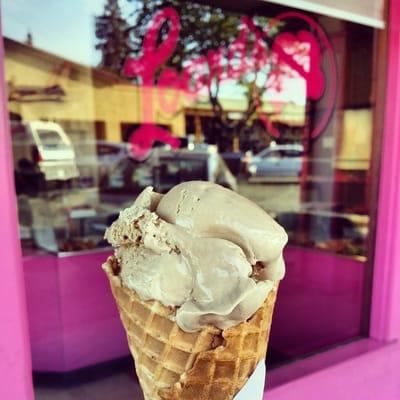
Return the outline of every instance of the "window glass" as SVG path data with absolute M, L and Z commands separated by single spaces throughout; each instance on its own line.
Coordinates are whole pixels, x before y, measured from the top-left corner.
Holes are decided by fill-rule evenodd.
M 375 204 L 370 204 L 378 187 L 371 167 L 379 161 L 379 148 L 373 145 L 378 133 L 375 124 L 375 85 L 380 83 L 375 76 L 377 31 L 370 27 L 266 2 L 147 0 L 74 0 L 61 2 L 4 0 L 2 4 L 6 80 L 21 241 L 25 259 L 47 255 L 88 265 L 93 262 L 93 254 L 109 251 L 103 238 L 104 230 L 148 184 L 163 194 L 179 182 L 196 179 L 213 181 L 247 196 L 271 214 L 289 233 L 289 243 L 285 252 L 287 275 L 281 286 L 270 344 L 271 364 L 276 365 L 366 334 L 370 271 L 369 233 Z
M 67 142 L 58 132 L 49 130 L 39 130 L 37 131 L 38 137 L 38 141 L 42 146 L 47 147 L 62 147 L 67 145 L 68 143 Z
M 262 153 L 262 157 L 267 158 L 280 158 L 285 154 L 281 151 L 277 150 L 273 151 L 269 151 Z

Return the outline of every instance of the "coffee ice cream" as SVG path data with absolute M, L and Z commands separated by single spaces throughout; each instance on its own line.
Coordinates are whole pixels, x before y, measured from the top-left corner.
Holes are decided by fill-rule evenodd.
M 132 206 L 122 211 L 117 219 L 106 232 L 105 237 L 115 249 L 116 269 L 124 285 L 137 293 L 142 301 L 156 300 L 165 306 L 174 309 L 174 319 L 179 327 L 186 332 L 196 332 L 209 324 L 223 330 L 232 327 L 250 318 L 262 305 L 270 292 L 284 276 L 285 269 L 282 252 L 288 238 L 283 228 L 258 206 L 238 194 L 220 186 L 209 182 L 192 181 L 179 184 L 164 195 L 158 194 L 149 186 L 141 193 Z

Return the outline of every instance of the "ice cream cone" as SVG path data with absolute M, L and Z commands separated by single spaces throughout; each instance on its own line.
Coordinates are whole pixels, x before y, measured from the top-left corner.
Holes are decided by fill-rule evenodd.
M 211 326 L 203 327 L 200 331 L 193 333 L 184 332 L 173 320 L 174 309 L 166 307 L 156 301 L 141 301 L 133 289 L 125 287 L 116 270 L 116 260 L 111 256 L 103 266 L 109 278 L 111 286 L 127 336 L 130 349 L 135 361 L 136 371 L 146 400 L 232 400 L 248 380 L 259 362 L 265 358 L 277 288 L 272 290 L 263 304 L 250 319 L 231 328 L 221 330 Z

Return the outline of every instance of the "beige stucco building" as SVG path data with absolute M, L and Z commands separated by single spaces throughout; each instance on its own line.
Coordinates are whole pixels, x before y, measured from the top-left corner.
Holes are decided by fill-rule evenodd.
M 103 69 L 95 68 L 75 63 L 25 44 L 6 38 L 5 43 L 6 54 L 5 67 L 9 93 L 9 109 L 13 119 L 21 119 L 25 121 L 46 120 L 59 122 L 69 134 L 73 140 L 100 139 L 117 142 L 123 140 L 124 130 L 141 123 L 148 122 L 167 126 L 174 135 L 181 136 L 185 134 L 184 98 L 182 94 L 154 87 L 140 87 L 132 84 L 127 80 Z M 170 96 L 176 96 L 178 103 L 173 114 L 164 113 L 159 105 L 160 93 L 168 100 Z

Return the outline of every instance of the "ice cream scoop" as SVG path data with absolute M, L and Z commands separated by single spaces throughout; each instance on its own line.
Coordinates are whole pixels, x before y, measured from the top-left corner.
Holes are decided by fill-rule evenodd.
M 178 185 L 164 195 L 156 194 L 150 186 L 143 191 L 132 206 L 121 212 L 119 218 L 107 229 L 105 237 L 114 248 L 120 269 L 120 276 L 124 284 L 135 291 L 142 300 L 157 300 L 166 306 L 175 308 L 175 322 L 186 332 L 199 331 L 203 326 L 212 325 L 223 330 L 250 318 L 261 306 L 271 290 L 284 275 L 284 266 L 282 250 L 287 241 L 287 236 L 283 228 L 258 206 L 236 193 L 210 182 L 191 181 Z
M 260 262 L 266 265 L 264 279 L 277 281 L 284 277 L 284 264 L 282 256 L 282 250 L 287 241 L 287 235 L 283 228 L 277 223 L 259 206 L 237 193 L 210 182 L 190 181 L 176 186 L 160 199 L 156 211 L 158 215 L 166 221 L 185 228 L 194 236 L 220 238 L 228 240 L 240 246 L 249 262 L 253 265 Z

